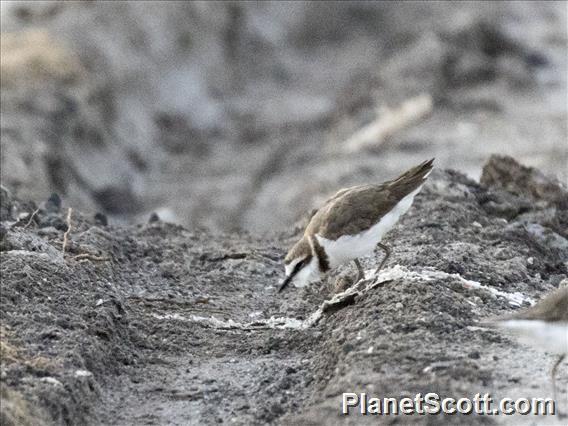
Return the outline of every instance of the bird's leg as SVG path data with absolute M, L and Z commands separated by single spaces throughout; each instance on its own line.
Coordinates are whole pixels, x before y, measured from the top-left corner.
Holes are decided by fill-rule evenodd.
M 358 272 L 356 280 L 356 282 L 358 282 L 364 279 L 365 279 L 365 274 L 363 269 L 358 259 L 356 257 L 353 261 L 355 264 Z
M 556 396 L 556 382 L 555 378 L 558 367 L 564 359 L 565 358 L 565 354 L 561 354 L 554 364 L 551 371 L 551 379 L 552 383 L 553 397 L 554 401 L 557 401 Z
M 385 256 L 375 271 L 375 275 L 377 275 L 384 265 L 389 258 L 391 253 L 391 249 L 387 246 L 379 242 L 377 245 L 379 247 L 385 251 Z

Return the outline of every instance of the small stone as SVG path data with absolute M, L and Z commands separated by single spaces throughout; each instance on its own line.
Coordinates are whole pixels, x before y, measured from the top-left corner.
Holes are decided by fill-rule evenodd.
M 534 51 L 527 54 L 525 58 L 526 63 L 530 66 L 535 67 L 543 67 L 547 66 L 550 62 L 547 57 L 543 54 L 539 52 Z
M 473 351 L 468 354 L 468 357 L 472 359 L 480 359 L 480 352 L 478 351 Z
M 340 293 L 346 290 L 353 284 L 353 280 L 350 278 L 345 276 L 341 276 L 335 281 L 333 291 L 334 294 Z
M 484 304 L 483 300 L 479 297 L 478 296 L 474 296 L 473 298 L 473 302 L 477 305 L 482 305 Z
M 57 379 L 53 377 L 44 377 L 39 379 L 41 380 L 39 381 L 46 383 L 56 386 L 61 387 L 63 387 L 63 384 Z
M 160 218 L 156 212 L 153 212 L 150 216 L 148 222 L 149 223 L 155 223 L 160 221 Z
M 284 410 L 281 405 L 277 403 L 273 403 L 271 406 L 270 411 L 271 411 L 273 415 L 278 416 L 284 413 Z
M 472 223 L 472 227 L 473 226 L 477 228 L 482 228 L 482 226 L 479 222 L 475 221 Z
M 343 352 L 346 354 L 352 351 L 353 351 L 354 348 L 352 344 L 348 343 L 347 343 L 343 345 Z
M 60 197 L 57 193 L 52 193 L 50 197 L 48 199 L 45 204 L 45 210 L 48 212 L 55 213 L 59 212 L 60 209 L 62 205 L 62 201 Z
M 108 219 L 106 215 L 102 213 L 98 212 L 94 214 L 94 219 L 97 224 L 103 226 L 108 226 Z
M 75 377 L 90 377 L 93 375 L 90 371 L 84 370 L 76 370 L 74 374 Z
M 403 305 L 401 302 L 397 302 L 395 305 L 395 307 L 398 311 L 399 310 L 403 309 L 404 306 Z

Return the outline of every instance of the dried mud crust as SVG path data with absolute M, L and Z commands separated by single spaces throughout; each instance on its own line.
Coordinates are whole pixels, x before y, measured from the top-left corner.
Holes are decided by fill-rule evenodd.
M 354 274 L 348 267 L 334 273 L 326 282 L 304 290 L 292 288 L 281 294 L 275 293 L 281 272 L 280 258 L 298 235 L 283 235 L 262 239 L 246 235 L 213 235 L 159 222 L 134 226 L 105 226 L 80 213 L 73 212 L 64 259 L 61 248 L 68 209 L 42 205 L 33 218 L 15 219 L 24 211 L 31 213 L 36 209 L 3 193 L 3 201 L 9 204 L 2 221 L 2 424 L 68 424 L 213 424 L 227 422 L 239 424 L 334 424 L 354 422 L 471 424 L 502 423 L 502 418 L 446 416 L 434 419 L 422 416 L 375 419 L 340 415 L 341 392 L 364 392 L 381 396 L 398 396 L 429 392 L 459 397 L 487 391 L 497 396 L 522 389 L 522 396 L 549 396 L 545 372 L 549 358 L 534 352 L 533 362 L 520 366 L 511 354 L 528 351 L 497 332 L 477 327 L 479 320 L 516 309 L 560 285 L 567 273 L 568 241 L 544 223 L 552 216 L 568 227 L 554 203 L 541 198 L 536 202 L 495 187 L 484 187 L 451 170 L 434 172 L 413 206 L 387 239 L 394 252 L 381 276 L 387 281 L 309 327 L 298 326 L 330 296 L 329 289 L 337 274 Z M 287 317 L 289 328 L 271 326 L 261 320 Z M 568 378 L 563 367 L 558 383 L 565 398 Z M 375 266 L 375 259 L 363 259 L 368 270 Z M 498 206 L 508 204 L 506 220 Z

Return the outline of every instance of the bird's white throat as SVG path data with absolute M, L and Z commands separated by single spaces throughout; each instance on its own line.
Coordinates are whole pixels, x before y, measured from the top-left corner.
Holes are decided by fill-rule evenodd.
M 297 273 L 292 282 L 293 285 L 298 288 L 304 287 L 313 282 L 318 280 L 321 276 L 318 265 L 318 258 L 314 255 L 309 263 L 305 266 Z M 285 273 L 288 277 L 298 262 L 302 260 L 301 258 L 297 258 L 285 266 Z

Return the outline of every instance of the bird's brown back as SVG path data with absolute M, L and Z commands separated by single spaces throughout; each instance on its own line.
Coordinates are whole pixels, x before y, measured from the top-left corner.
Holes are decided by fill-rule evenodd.
M 334 240 L 343 235 L 354 235 L 368 229 L 374 225 L 386 214 L 393 209 L 400 200 L 424 183 L 424 177 L 432 168 L 433 159 L 411 169 L 396 179 L 380 184 L 372 184 L 356 186 L 341 190 L 329 199 L 316 213 L 310 221 L 305 231 L 306 235 L 318 234 L 325 238 Z
M 535 305 L 527 309 L 520 312 L 517 312 L 507 317 L 501 318 L 501 320 L 509 320 L 513 319 L 524 320 L 539 320 L 549 322 L 555 322 L 559 321 L 568 322 L 568 287 L 564 287 L 554 291 L 541 300 Z

